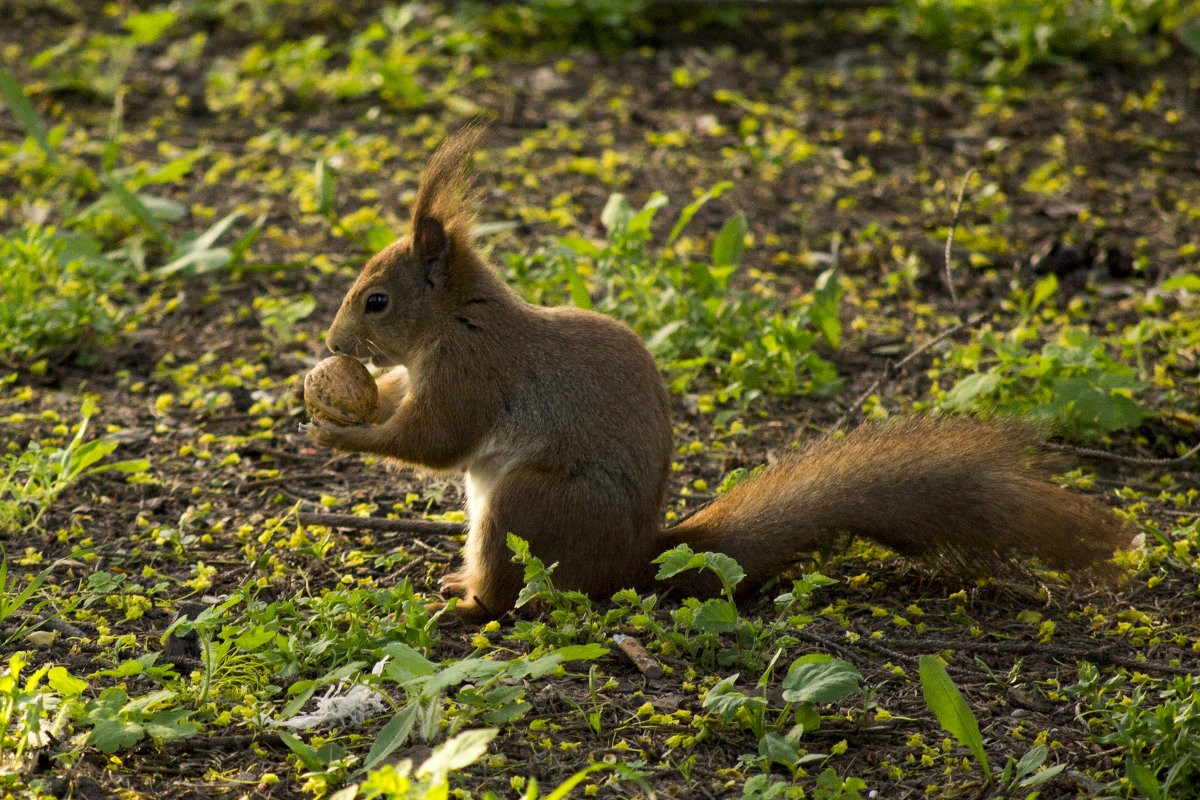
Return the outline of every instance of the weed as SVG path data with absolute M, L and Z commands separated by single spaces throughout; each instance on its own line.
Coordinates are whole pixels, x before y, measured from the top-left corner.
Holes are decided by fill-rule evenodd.
M 1110 356 L 1105 341 L 1078 329 L 1067 329 L 1037 351 L 1028 350 L 1021 342 L 1021 327 L 1004 336 L 984 330 L 976 343 L 951 356 L 951 362 L 991 366 L 959 380 L 943 397 L 940 405 L 949 411 L 988 410 L 1003 415 L 1045 421 L 1067 438 L 1091 440 L 1123 428 L 1135 426 L 1155 414 L 1137 400 L 1148 385 L 1136 378 L 1132 367 Z
M 997 784 L 1001 796 L 1013 796 L 1017 790 L 1032 789 L 1054 777 L 1065 768 L 1065 764 L 1044 768 L 1049 751 L 1044 744 L 1035 745 L 1018 760 L 1010 756 L 998 779 L 994 777 L 989 766 L 977 719 L 941 662 L 935 656 L 923 655 L 919 662 L 920 678 L 926 703 L 936 716 L 943 729 L 952 734 L 960 744 L 969 748 L 983 772 L 987 785 Z M 1035 791 L 1026 795 L 1027 800 L 1034 800 L 1039 794 Z
M 85 235 L 59 231 L 54 226 L 27 225 L 0 238 L 0 260 L 5 266 L 5 300 L 0 305 L 0 362 L 12 365 L 27 364 L 42 358 L 60 359 L 74 353 L 82 364 L 93 360 L 97 351 L 112 344 L 127 312 L 121 303 L 126 281 L 133 275 L 129 266 L 103 256 L 96 241 Z
M 801 737 L 820 728 L 820 718 L 815 706 L 839 701 L 860 691 L 861 674 L 849 663 L 821 654 L 811 654 L 795 659 L 782 682 L 783 708 L 776 711 L 770 709 L 766 690 L 774 662 L 769 666 L 757 683 L 759 694 L 747 695 L 734 688 L 739 675 L 735 673 L 714 685 L 703 698 L 703 706 L 726 724 L 736 724 L 751 733 L 759 741 L 758 759 L 763 767 L 778 764 L 794 771 L 803 765 L 827 756 L 805 753 L 800 746 Z
M 1167 39 L 1156 34 L 1177 29 L 1183 34 L 1193 29 L 1195 6 L 1184 0 L 1149 0 L 1142 2 L 1114 0 L 1080 3 L 1066 0 L 1009 3 L 996 0 L 969 3 L 964 0 L 904 0 L 895 6 L 900 31 L 949 52 L 952 68 L 963 74 L 981 67 L 981 78 L 990 81 L 1014 81 L 1033 66 L 1073 58 L 1127 62 L 1154 62 L 1172 52 Z
M 95 401 L 86 397 L 81 410 L 82 419 L 73 438 L 64 447 L 49 447 L 32 440 L 20 454 L 7 453 L 3 456 L 4 472 L 0 476 L 0 527 L 24 532 L 38 528 L 45 514 L 63 492 L 82 477 L 110 470 L 117 470 L 126 473 L 141 473 L 150 467 L 147 459 L 135 459 L 104 464 L 98 463 L 115 450 L 118 444 L 111 436 L 84 441 L 89 422 L 96 411 Z
M 47 745 L 51 736 L 61 736 L 67 719 L 74 708 L 76 699 L 87 686 L 86 682 L 72 677 L 64 667 L 46 665 L 36 670 L 22 684 L 21 673 L 30 664 L 28 652 L 15 652 L 10 657 L 0 678 L 0 786 L 20 772 L 23 757 L 28 750 Z
M 1064 689 L 1065 694 L 1079 699 L 1083 707 L 1081 712 L 1097 743 L 1116 747 L 1124 754 L 1125 778 L 1111 783 L 1107 788 L 1113 797 L 1125 797 L 1131 788 L 1147 798 L 1194 797 L 1200 778 L 1200 679 L 1193 675 L 1181 676 L 1166 684 L 1143 683 L 1132 685 L 1127 676 L 1117 675 L 1104 679 L 1096 667 L 1086 662 L 1080 665 L 1078 681 Z

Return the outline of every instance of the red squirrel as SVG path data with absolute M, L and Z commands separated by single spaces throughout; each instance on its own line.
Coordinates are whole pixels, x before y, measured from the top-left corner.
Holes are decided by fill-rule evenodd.
M 327 336 L 328 349 L 388 368 L 378 379 L 379 423 L 343 426 L 316 420 L 307 429 L 314 443 L 342 451 L 371 453 L 434 470 L 453 470 L 465 474 L 469 526 L 462 567 L 443 579 L 442 587 L 463 598 L 449 610 L 461 618 L 486 619 L 512 610 L 524 580 L 505 542 L 510 531 L 527 540 L 532 553 L 548 565 L 555 563 L 554 585 L 604 599 L 621 588 L 654 586 L 653 558 L 680 543 L 733 556 L 747 574 L 740 588 L 754 589 L 808 553 L 848 534 L 867 538 L 903 554 L 969 566 L 1034 555 L 1053 567 L 1084 568 L 1129 543 L 1133 532 L 1109 508 L 1050 481 L 1050 459 L 1036 451 L 1036 436 L 1019 423 L 961 418 L 910 418 L 894 424 L 864 424 L 843 438 L 795 450 L 671 528 L 660 524 L 672 454 L 672 428 L 667 394 L 654 358 L 631 328 L 602 314 L 571 307 L 542 307 L 525 302 L 496 275 L 471 243 L 475 195 L 468 168 L 482 131 L 476 126 L 446 140 L 429 160 L 412 209 L 411 231 L 370 259 L 345 297 Z M 710 596 L 720 587 L 705 573 L 686 573 L 667 581 L 689 595 Z

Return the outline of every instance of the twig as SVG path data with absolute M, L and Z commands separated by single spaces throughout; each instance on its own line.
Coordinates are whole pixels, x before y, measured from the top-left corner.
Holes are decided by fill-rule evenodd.
M 1088 648 L 1065 646 L 1033 641 L 998 642 L 911 637 L 902 639 L 889 637 L 883 641 L 894 647 L 912 650 L 959 650 L 974 652 L 1041 656 L 1045 658 L 1067 658 L 1125 667 L 1131 669 L 1178 675 L 1191 675 L 1195 673 L 1195 669 L 1155 661 L 1141 660 L 1116 654 L 1106 647 Z M 880 640 L 873 640 L 867 646 L 878 644 Z
M 618 633 L 613 635 L 612 639 L 640 672 L 648 679 L 657 679 L 662 677 L 664 673 L 661 666 L 645 649 L 640 642 L 630 636 Z
M 850 405 L 842 416 L 835 424 L 828 429 L 828 434 L 834 433 L 846 423 L 851 414 L 855 413 L 880 386 L 894 374 L 904 368 L 918 356 L 964 328 L 973 326 L 987 316 L 987 312 L 979 312 L 968 319 L 955 325 L 919 346 L 897 363 L 887 362 L 884 367 L 884 375 L 877 379 Z
M 957 310 L 959 304 L 951 273 L 951 254 L 953 241 L 967 187 L 976 170 L 972 168 L 968 172 L 961 185 L 953 213 L 950 228 L 946 240 L 944 260 L 946 285 L 952 302 Z
M 1087 448 L 1043 442 L 1041 446 L 1051 450 L 1069 453 L 1080 456 L 1116 461 L 1129 464 L 1151 466 L 1167 466 L 1178 465 L 1200 452 L 1200 442 L 1182 455 L 1170 458 L 1152 458 L 1128 456 L 1117 454 L 1094 448 Z
M 366 517 L 352 515 L 311 512 L 300 512 L 297 516 L 301 524 L 343 528 L 397 532 L 419 535 L 460 535 L 466 532 L 466 526 L 460 523 L 439 522 L 430 520 Z

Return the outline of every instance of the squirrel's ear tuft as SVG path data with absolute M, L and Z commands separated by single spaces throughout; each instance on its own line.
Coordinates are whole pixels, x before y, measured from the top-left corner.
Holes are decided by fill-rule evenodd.
M 466 243 L 469 239 L 474 222 L 474 210 L 476 191 L 470 176 L 471 161 L 476 148 L 486 133 L 486 127 L 478 122 L 472 122 L 445 140 L 430 158 L 419 186 L 412 211 L 412 226 L 418 249 L 424 253 L 421 243 L 421 227 L 427 219 L 436 222 L 445 239 Z
M 451 248 L 451 241 L 442 223 L 432 216 L 421 216 L 414 221 L 413 246 L 428 279 L 433 285 L 439 283 L 444 276 L 447 258 Z

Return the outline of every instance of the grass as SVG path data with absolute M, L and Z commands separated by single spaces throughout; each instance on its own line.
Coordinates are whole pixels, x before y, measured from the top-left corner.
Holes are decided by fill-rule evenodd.
M 1200 177 L 1187 157 L 1195 137 L 1194 3 L 1012 5 L 904 2 L 886 11 L 827 14 L 764 27 L 759 12 L 731 7 L 680 14 L 669 26 L 644 2 L 535 3 L 503 8 L 186 2 L 131 13 L 115 5 L 17 9 L 0 79 L 11 136 L 0 143 L 0 257 L 6 286 L 0 319 L 0 537 L 7 553 L 0 571 L 0 782 L 16 796 L 122 793 L 289 797 L 691 796 L 856 798 L 892 794 L 1196 797 L 1194 670 L 1191 618 L 1198 554 L 1195 459 L 1174 462 L 1196 439 Z M 461 542 L 303 525 L 297 510 L 462 520 L 456 484 L 312 451 L 299 435 L 298 378 L 321 355 L 323 330 L 357 267 L 404 226 L 420 163 L 445 132 L 479 113 L 495 122 L 477 167 L 485 191 L 480 239 L 507 280 L 532 301 L 589 307 L 625 320 L 649 342 L 671 388 L 678 436 L 666 519 L 679 518 L 785 447 L 850 416 L 883 417 L 935 409 L 1038 417 L 1058 438 L 1152 460 L 1136 464 L 1090 460 L 1064 480 L 1100 495 L 1145 531 L 1144 546 L 1119 558 L 1110 587 L 1036 571 L 1036 579 L 949 580 L 862 543 L 814 558 L 752 600 L 733 602 L 739 567 L 713 554 L 674 552 L 661 569 L 713 569 L 727 590 L 714 601 L 624 592 L 602 602 L 555 589 L 553 569 L 511 542 L 528 578 L 522 614 L 480 627 L 445 626 L 423 607 Z M 613 633 L 634 637 L 665 672 L 648 680 L 614 648 Z M 741 44 L 669 45 L 673 34 L 717 31 Z

